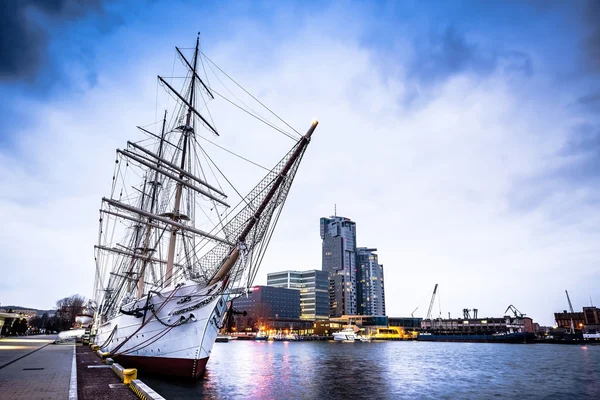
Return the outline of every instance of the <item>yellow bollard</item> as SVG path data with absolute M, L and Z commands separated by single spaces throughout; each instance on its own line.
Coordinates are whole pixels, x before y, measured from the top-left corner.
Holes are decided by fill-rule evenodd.
M 99 346 L 97 345 L 92 345 L 91 348 L 94 352 L 98 350 L 99 348 Z
M 130 385 L 132 380 L 137 379 L 137 369 L 133 368 L 128 368 L 130 369 L 123 369 L 122 373 L 123 373 L 124 378 L 124 382 L 122 382 L 126 385 Z
M 109 357 L 111 353 L 109 352 L 104 352 L 102 353 L 101 354 L 101 358 L 104 359 L 108 357 L 108 355 Z

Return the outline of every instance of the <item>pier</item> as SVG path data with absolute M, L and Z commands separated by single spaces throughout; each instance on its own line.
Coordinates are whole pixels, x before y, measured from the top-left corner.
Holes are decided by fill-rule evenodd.
M 0 400 L 62 400 L 67 399 L 72 400 L 133 399 L 144 398 L 149 399 L 164 399 L 139 380 L 135 380 L 129 385 L 125 385 L 118 371 L 121 367 L 115 368 L 97 355 L 89 346 L 73 342 L 54 343 L 59 335 L 38 335 L 34 336 L 9 337 L 0 339 L 0 396 Z
M 74 344 L 53 344 L 58 335 L 40 335 L 25 337 L 11 337 L 0 339 L 0 388 L 0 399 L 28 400 L 32 399 L 76 399 L 71 389 L 72 371 L 74 356 Z

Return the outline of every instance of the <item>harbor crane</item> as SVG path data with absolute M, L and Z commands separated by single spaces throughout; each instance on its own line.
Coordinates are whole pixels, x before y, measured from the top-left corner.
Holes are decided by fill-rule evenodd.
M 411 311 L 411 317 L 414 318 L 414 312 L 416 312 L 418 310 L 419 306 L 417 306 L 413 311 L 412 313 Z
M 575 333 L 574 324 L 572 316 L 574 312 L 574 311 L 569 295 L 567 290 L 565 290 L 566 296 L 568 301 L 570 313 L 571 313 L 570 326 L 570 333 L 573 334 Z
M 431 315 L 432 309 L 434 303 L 437 290 L 438 286 L 438 284 L 436 283 L 433 291 L 430 303 L 427 314 L 426 319 L 426 320 L 430 320 L 431 319 Z
M 513 304 L 509 305 L 505 311 L 505 315 L 509 310 L 514 314 L 515 318 L 523 318 L 526 314 L 521 313 Z

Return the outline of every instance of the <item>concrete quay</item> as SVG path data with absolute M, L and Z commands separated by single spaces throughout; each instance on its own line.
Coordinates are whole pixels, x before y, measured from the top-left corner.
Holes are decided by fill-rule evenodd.
M 90 347 L 72 342 L 53 344 L 58 335 L 38 335 L 23 337 L 12 337 L 0 339 L 0 400 L 71 400 L 136 399 L 141 398 L 149 400 L 163 398 L 139 380 L 132 381 L 131 386 L 126 386 L 111 366 L 104 363 Z
M 0 400 L 39 400 L 70 399 L 70 389 L 74 351 L 74 343 L 52 345 L 57 335 L 39 335 L 24 337 L 11 337 L 0 339 Z

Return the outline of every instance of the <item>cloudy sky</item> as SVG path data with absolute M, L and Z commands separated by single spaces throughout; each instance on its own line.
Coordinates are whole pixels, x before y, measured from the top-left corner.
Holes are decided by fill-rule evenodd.
M 60 297 L 76 293 L 91 296 L 100 197 L 109 194 L 115 149 L 138 135 L 134 126 L 153 123 L 162 110 L 156 74 L 170 75 L 175 59 L 174 46 L 191 47 L 199 30 L 205 53 L 300 131 L 305 131 L 313 117 L 321 121 L 302 165 L 256 283 L 265 283 L 267 272 L 288 269 L 318 269 L 321 265 L 319 218 L 336 212 L 357 222 L 358 245 L 376 247 L 385 270 L 387 310 L 390 316 L 424 315 L 434 283 L 439 283 L 440 300 L 433 311 L 458 316 L 463 308 L 479 308 L 480 315 L 499 316 L 511 304 L 543 324 L 553 324 L 553 312 L 568 308 L 563 290 L 568 289 L 575 307 L 600 303 L 600 29 L 600 2 L 588 1 L 270 2 L 128 2 L 59 0 L 44 2 L 22 0 L 0 2 L 0 93 L 3 108 L 0 129 L 0 303 L 50 309 Z M 263 164 L 272 164 L 292 142 L 273 133 L 270 141 L 243 120 L 229 119 L 217 141 Z

